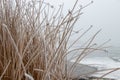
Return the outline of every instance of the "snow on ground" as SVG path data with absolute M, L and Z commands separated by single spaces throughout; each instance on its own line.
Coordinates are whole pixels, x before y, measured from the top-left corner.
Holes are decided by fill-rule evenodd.
M 114 60 L 109 57 L 90 57 L 92 58 L 87 58 L 81 61 L 80 63 L 85 64 L 90 66 L 95 67 L 99 70 L 108 69 L 116 68 L 120 68 L 120 62 L 118 62 Z M 116 71 L 111 73 L 105 76 L 105 78 L 112 78 L 118 80 L 120 80 L 120 70 L 118 70 Z M 100 77 L 105 74 L 111 71 L 111 70 L 107 71 L 103 71 L 92 74 L 94 75 L 91 76 Z

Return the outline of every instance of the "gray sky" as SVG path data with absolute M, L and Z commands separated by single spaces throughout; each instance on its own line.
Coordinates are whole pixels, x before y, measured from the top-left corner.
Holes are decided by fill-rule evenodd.
M 107 39 L 111 39 L 111 42 L 109 44 L 115 47 L 120 47 L 119 44 L 120 46 L 120 9 L 119 11 L 120 5 L 120 1 L 118 0 L 93 0 L 95 2 L 89 6 L 82 11 L 84 13 L 80 18 L 80 19 L 77 24 L 76 27 L 78 28 L 82 28 L 86 29 L 91 25 L 93 25 L 94 26 L 91 32 L 91 34 L 92 34 L 96 32 L 97 30 L 102 29 L 102 30 L 99 34 L 96 40 L 96 42 L 102 43 L 103 42 L 109 40 Z M 66 11 L 71 8 L 76 0 L 45 0 L 46 2 L 50 2 L 50 4 L 52 4 L 56 6 L 56 7 L 61 4 L 64 3 L 64 11 Z M 79 0 L 79 3 L 77 4 L 81 4 L 84 5 L 90 2 L 91 0 Z M 89 36 L 90 34 L 86 35 Z

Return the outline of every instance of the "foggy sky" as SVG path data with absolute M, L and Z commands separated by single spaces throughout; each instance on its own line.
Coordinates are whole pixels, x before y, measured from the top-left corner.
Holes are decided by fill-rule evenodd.
M 105 41 L 106 40 L 111 39 L 111 42 L 110 40 L 109 45 L 116 47 L 119 47 L 120 43 L 120 9 L 119 11 L 120 5 L 120 1 L 118 0 L 92 0 L 95 2 L 83 10 L 81 11 L 84 13 L 80 18 L 80 19 L 76 25 L 77 29 L 82 28 L 86 29 L 91 25 L 93 25 L 94 26 L 91 32 L 91 34 L 95 33 L 97 30 L 102 29 L 102 30 L 97 37 L 96 42 L 101 43 Z M 44 1 L 48 2 L 56 7 L 61 4 L 64 3 L 64 12 L 71 8 L 76 0 L 46 0 Z M 89 3 L 91 1 L 89 0 L 79 0 L 78 5 L 80 4 L 84 5 Z M 89 36 L 89 35 L 90 34 L 86 35 Z

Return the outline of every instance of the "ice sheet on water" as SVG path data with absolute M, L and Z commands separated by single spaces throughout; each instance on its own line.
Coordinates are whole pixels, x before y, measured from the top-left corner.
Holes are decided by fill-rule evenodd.
M 82 64 L 86 64 L 90 66 L 98 68 L 98 70 L 108 69 L 115 68 L 120 68 L 120 62 L 118 62 L 114 60 L 109 57 L 90 57 L 92 58 L 87 58 L 81 61 Z M 115 79 L 120 80 L 120 70 L 118 70 L 116 71 L 111 73 L 104 77 L 107 78 L 111 78 Z M 92 75 L 93 76 L 97 77 L 101 77 L 103 75 L 108 72 L 110 72 L 110 70 L 108 71 L 98 72 Z

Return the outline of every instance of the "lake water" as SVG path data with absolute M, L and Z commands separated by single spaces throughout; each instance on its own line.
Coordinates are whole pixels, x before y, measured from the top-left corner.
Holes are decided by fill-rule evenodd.
M 95 67 L 99 70 L 108 69 L 116 68 L 120 68 L 120 47 L 112 47 L 114 48 L 109 48 L 107 53 L 103 52 L 99 52 L 99 51 L 92 53 L 94 54 L 89 55 L 83 59 L 80 63 L 85 64 L 90 66 Z M 112 78 L 118 80 L 120 80 L 120 70 L 118 70 L 116 71 L 111 73 L 105 76 L 105 78 Z M 99 77 L 100 77 L 105 74 L 111 71 L 112 70 L 110 70 L 106 71 L 98 72 L 92 75 L 92 76 Z M 72 61 L 74 61 L 73 59 Z

